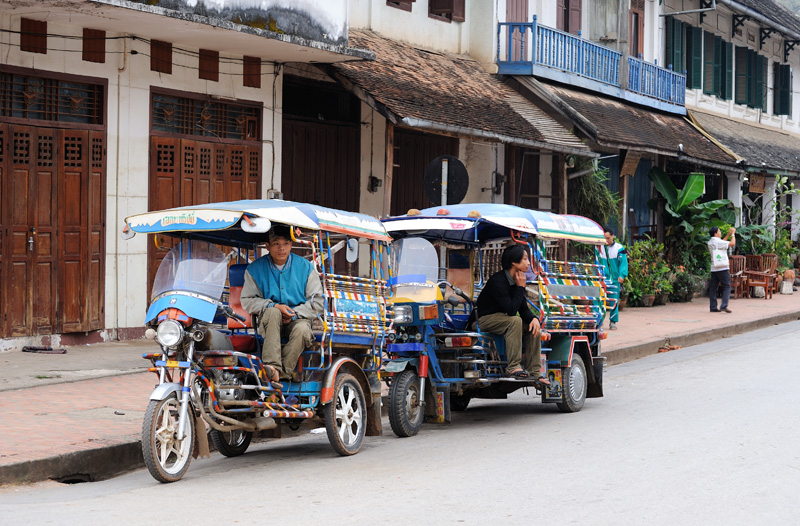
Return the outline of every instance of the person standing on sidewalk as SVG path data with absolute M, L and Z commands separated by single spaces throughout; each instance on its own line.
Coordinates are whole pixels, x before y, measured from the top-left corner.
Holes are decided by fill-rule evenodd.
M 550 385 L 549 380 L 541 375 L 541 356 L 540 323 L 527 304 L 525 296 L 526 274 L 530 266 L 530 259 L 528 253 L 522 245 L 512 245 L 504 250 L 501 260 L 503 269 L 491 276 L 486 283 L 477 300 L 478 324 L 481 330 L 504 336 L 507 361 L 506 375 L 516 379 L 531 379 L 542 385 Z M 525 348 L 525 368 L 521 366 L 523 343 Z
M 722 311 L 728 313 L 732 312 L 728 307 L 730 292 L 730 282 L 729 263 L 727 251 L 729 247 L 735 247 L 735 228 L 731 227 L 727 234 L 722 239 L 720 229 L 715 226 L 709 230 L 711 237 L 708 243 L 711 257 L 711 275 L 709 289 L 710 312 L 718 312 Z M 722 300 L 719 310 L 717 307 L 717 291 L 720 284 L 723 286 L 722 295 Z
M 606 246 L 600 246 L 600 258 L 605 268 L 606 283 L 608 283 L 608 293 L 609 299 L 616 300 L 609 317 L 610 323 L 609 330 L 617 330 L 616 324 L 619 319 L 619 302 L 622 284 L 628 275 L 628 265 L 626 249 L 619 243 L 615 241 L 615 235 L 610 229 L 606 228 L 604 234 L 606 242 Z

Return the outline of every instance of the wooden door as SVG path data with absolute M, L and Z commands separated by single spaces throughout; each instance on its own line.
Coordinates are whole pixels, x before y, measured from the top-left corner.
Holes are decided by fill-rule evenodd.
M 391 199 L 391 215 L 405 214 L 411 208 L 425 209 L 431 205 L 423 190 L 423 178 L 426 167 L 436 158 L 443 155 L 458 156 L 458 140 L 450 137 L 423 133 L 402 129 L 395 129 L 395 149 L 394 160 L 395 166 L 392 180 Z
M 243 199 L 259 199 L 261 190 L 261 144 L 248 145 L 215 143 L 184 138 L 152 136 L 150 150 L 150 173 L 149 210 L 160 210 L 175 207 L 222 201 L 233 201 Z M 173 237 L 162 235 L 150 235 L 148 242 L 148 294 L 159 265 L 174 243 Z
M 104 133 L 30 126 L 0 125 L 0 222 L 0 299 L 6 307 L 0 327 L 0 336 L 9 337 L 95 330 L 103 328 L 104 296 L 104 198 L 105 160 Z M 93 154 L 90 162 L 90 147 Z
M 347 211 L 358 212 L 360 205 L 359 129 L 357 124 L 343 123 L 320 123 L 297 119 L 284 118 L 283 133 L 281 188 L 285 199 L 324 206 Z
M 506 9 L 506 22 L 528 22 L 528 0 L 507 0 Z M 529 36 L 515 29 L 512 35 L 512 42 L 513 48 L 510 54 L 512 61 L 516 61 L 525 60 L 527 56 L 527 44 Z

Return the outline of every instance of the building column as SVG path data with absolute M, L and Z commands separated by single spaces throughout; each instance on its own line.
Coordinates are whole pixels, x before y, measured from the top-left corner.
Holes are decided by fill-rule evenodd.
M 800 195 L 796 194 L 792 194 L 791 199 L 791 240 L 797 240 L 800 235 Z
M 743 211 L 742 206 L 742 173 L 740 172 L 726 171 L 725 174 L 728 180 L 727 191 L 727 199 L 731 201 L 737 211 L 736 228 L 742 224 Z
M 767 176 L 765 182 L 765 189 L 762 200 L 762 225 L 766 225 L 771 235 L 774 235 L 775 229 L 775 204 L 773 201 L 776 191 L 776 176 Z

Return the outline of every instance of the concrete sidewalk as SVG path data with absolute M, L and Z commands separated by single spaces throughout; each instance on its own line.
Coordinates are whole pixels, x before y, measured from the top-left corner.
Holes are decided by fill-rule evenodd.
M 0 484 L 23 483 L 49 479 L 68 481 L 99 480 L 143 465 L 140 445 L 141 423 L 156 376 L 145 371 L 150 362 L 141 358 L 142 354 L 157 349 L 152 341 L 128 341 L 69 347 L 66 354 L 41 354 L 12 351 L 0 353 L 0 417 L 4 430 L 0 443 Z M 800 319 L 800 294 L 776 295 L 772 300 L 756 299 L 731 300 L 731 313 L 710 313 L 707 298 L 696 299 L 692 302 L 647 308 L 625 309 L 620 314 L 619 330 L 611 331 L 602 348 L 610 366 L 657 353 L 669 338 L 670 344 L 684 347 Z

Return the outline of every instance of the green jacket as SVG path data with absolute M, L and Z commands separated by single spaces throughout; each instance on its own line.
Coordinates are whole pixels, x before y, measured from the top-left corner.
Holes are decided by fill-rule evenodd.
M 618 283 L 618 277 L 627 278 L 628 274 L 628 265 L 626 249 L 619 243 L 615 242 L 611 247 L 604 245 L 600 246 L 600 262 L 605 266 L 605 279 L 614 283 Z

